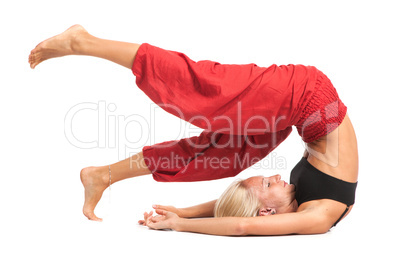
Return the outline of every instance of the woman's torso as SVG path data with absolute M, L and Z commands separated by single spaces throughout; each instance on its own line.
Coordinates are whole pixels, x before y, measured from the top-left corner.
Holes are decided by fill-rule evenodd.
M 313 142 L 307 144 L 306 153 L 307 161 L 318 170 L 338 179 L 341 180 L 352 183 L 356 183 L 358 178 L 358 156 L 357 141 L 353 126 L 348 115 L 346 117 L 336 130 Z M 307 201 L 299 206 L 298 211 L 312 211 L 326 217 L 331 222 L 335 223 L 346 209 L 346 205 L 337 201 L 326 199 Z M 349 214 L 353 206 L 351 206 L 345 216 Z

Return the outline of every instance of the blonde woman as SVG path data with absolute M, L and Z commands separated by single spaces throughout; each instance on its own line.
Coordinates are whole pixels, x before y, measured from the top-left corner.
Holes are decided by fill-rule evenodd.
M 139 88 L 156 103 L 168 112 L 205 130 L 200 136 L 148 146 L 135 156 L 111 165 L 85 168 L 81 171 L 81 179 L 85 189 L 84 215 L 89 219 L 101 221 L 93 212 L 104 190 L 112 184 L 127 178 L 151 174 L 155 180 L 164 182 L 213 180 L 233 176 L 262 159 L 286 139 L 295 126 L 307 148 L 304 155 L 292 171 L 289 185 L 278 175 L 269 177 L 257 176 L 233 183 L 218 200 L 183 209 L 155 205 L 156 216 L 146 213 L 140 223 L 154 229 L 165 229 L 221 235 L 265 235 L 325 233 L 347 215 L 353 207 L 358 173 L 358 157 L 356 137 L 345 107 L 328 78 L 314 66 L 295 65 L 260 67 L 254 64 L 242 65 L 226 65 L 211 61 L 194 62 L 183 53 L 165 50 L 145 43 L 141 45 L 102 39 L 92 36 L 81 25 L 75 25 L 59 35 L 43 41 L 32 50 L 28 60 L 32 69 L 44 60 L 69 55 L 87 55 L 109 60 L 132 70 Z

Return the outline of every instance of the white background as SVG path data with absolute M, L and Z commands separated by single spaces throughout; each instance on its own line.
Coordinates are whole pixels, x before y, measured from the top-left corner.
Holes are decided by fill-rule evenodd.
M 0 248 L 0 267 L 127 267 L 244 267 L 248 265 L 261 265 L 273 267 L 353 267 L 363 265 L 401 267 L 400 253 L 401 225 L 400 208 L 401 168 L 400 115 L 402 24 L 399 1 L 146 1 L 10 1 L 3 3 L 0 13 L 1 41 L 0 117 L 1 121 Z M 348 109 L 358 137 L 360 158 L 360 176 L 354 210 L 345 220 L 327 234 L 311 236 L 249 237 L 222 237 L 167 231 L 153 231 L 135 224 L 145 210 L 150 210 L 153 203 L 187 206 L 217 198 L 233 178 L 210 182 L 158 184 L 149 175 L 124 181 L 112 186 L 112 204 L 107 190 L 96 211 L 97 215 L 104 218 L 104 223 L 89 222 L 81 213 L 85 194 L 78 175 L 82 167 L 112 163 L 140 150 L 143 145 L 190 136 L 200 130 L 181 132 L 184 126 L 178 119 L 159 110 L 156 118 L 151 118 L 151 101 L 135 86 L 135 78 L 128 69 L 103 60 L 78 56 L 53 59 L 31 70 L 27 62 L 29 52 L 42 40 L 59 33 L 75 23 L 82 24 L 91 34 L 104 38 L 140 43 L 146 42 L 164 48 L 183 52 L 195 60 L 209 59 L 225 63 L 255 63 L 261 66 L 292 63 L 316 66 L 329 76 Z M 288 182 L 290 169 L 302 157 L 303 145 L 295 131 L 275 152 L 286 159 L 286 169 L 278 170 L 271 166 L 252 167 L 238 175 L 238 179 L 260 174 L 269 175 L 280 173 Z M 99 140 L 97 148 L 85 149 L 76 147 L 65 137 L 65 118 L 71 108 L 80 103 L 115 105 L 116 110 L 105 112 L 110 121 L 98 120 L 97 110 L 78 113 L 73 122 L 72 129 L 78 139 L 88 141 Z M 151 131 L 134 122 L 116 127 L 111 122 L 132 115 L 140 115 L 148 122 L 153 121 L 157 127 Z M 105 127 L 97 128 L 100 121 Z

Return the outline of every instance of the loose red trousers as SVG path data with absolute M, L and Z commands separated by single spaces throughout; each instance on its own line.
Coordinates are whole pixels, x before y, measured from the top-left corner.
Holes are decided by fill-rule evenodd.
M 132 70 L 139 88 L 157 104 L 166 111 L 203 129 L 200 136 L 143 147 L 144 160 L 156 181 L 191 181 L 210 180 L 233 176 L 262 159 L 288 137 L 292 130 L 292 125 L 296 126 L 304 141 L 310 142 L 328 133 L 338 126 L 346 113 L 346 108 L 340 100 L 328 78 L 313 66 L 294 65 L 261 67 L 254 64 L 240 65 L 221 64 L 213 61 L 201 61 L 195 62 L 182 53 L 166 50 L 147 44 L 141 44 L 134 61 Z

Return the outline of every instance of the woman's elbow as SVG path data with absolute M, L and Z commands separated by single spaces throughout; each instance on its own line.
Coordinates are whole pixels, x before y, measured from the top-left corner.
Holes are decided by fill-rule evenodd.
M 327 223 L 321 222 L 322 223 L 317 223 L 313 225 L 308 228 L 307 228 L 297 233 L 300 234 L 304 235 L 315 234 L 324 234 L 328 232 L 331 229 L 332 225 L 328 225 Z
M 248 226 L 245 220 L 243 219 L 241 219 L 235 226 L 233 232 L 235 236 L 247 236 L 249 234 L 247 228 L 248 230 L 247 226 Z

